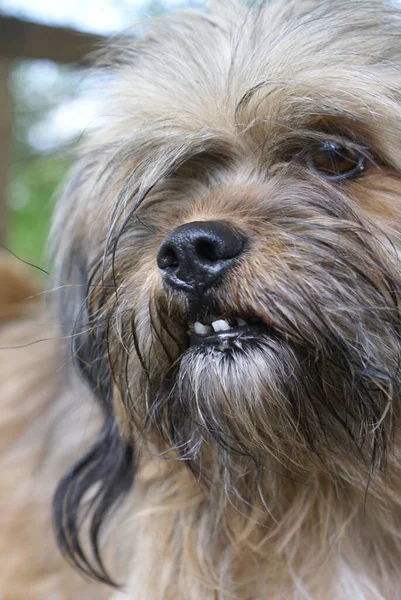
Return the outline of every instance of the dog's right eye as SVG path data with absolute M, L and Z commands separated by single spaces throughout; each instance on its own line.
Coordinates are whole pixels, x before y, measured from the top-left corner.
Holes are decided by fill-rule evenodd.
M 308 162 L 309 167 L 314 171 L 328 179 L 334 181 L 353 178 L 358 176 L 364 171 L 365 167 L 366 157 L 360 152 L 356 150 L 348 148 L 334 141 L 325 141 L 322 145 L 309 155 Z

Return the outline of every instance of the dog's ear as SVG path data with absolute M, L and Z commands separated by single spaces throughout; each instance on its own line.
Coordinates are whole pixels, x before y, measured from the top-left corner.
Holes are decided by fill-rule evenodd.
M 70 340 L 70 357 L 76 372 L 73 376 L 79 376 L 91 390 L 94 398 L 100 405 L 103 416 L 103 426 L 91 448 L 65 475 L 58 485 L 54 498 L 53 510 L 56 533 L 60 548 L 65 557 L 86 574 L 110 585 L 115 585 L 102 560 L 99 539 L 105 519 L 134 482 L 135 465 L 133 447 L 122 438 L 113 413 L 112 371 L 108 351 L 108 329 L 91 313 L 90 304 L 93 293 L 102 294 L 101 282 L 95 276 L 96 267 L 90 267 L 88 260 L 88 249 L 85 245 L 86 236 L 79 230 L 78 221 L 74 224 L 74 212 L 78 202 L 81 208 L 89 200 L 85 196 L 86 186 L 82 184 L 82 178 L 75 174 L 71 178 L 58 208 L 53 229 L 53 249 L 58 288 L 58 309 L 63 335 Z

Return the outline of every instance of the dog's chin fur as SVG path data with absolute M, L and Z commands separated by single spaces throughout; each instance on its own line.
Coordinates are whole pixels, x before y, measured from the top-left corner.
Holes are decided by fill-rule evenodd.
M 25 522 L 28 532 L 16 537 L 11 524 L 4 542 L 11 558 L 0 574 L 0 590 L 6 600 L 55 600 L 55 588 L 65 600 L 110 597 L 134 600 L 344 600 L 388 600 L 401 597 L 401 470 L 400 466 L 401 320 L 401 9 L 383 0 L 296 1 L 260 3 L 249 9 L 236 2 L 219 2 L 211 14 L 184 13 L 154 21 L 139 40 L 118 38 L 99 57 L 110 90 L 99 126 L 84 144 L 56 212 L 53 228 L 54 264 L 62 339 L 70 339 L 75 366 L 103 414 L 87 416 L 90 405 L 81 388 L 63 380 L 48 403 L 46 353 L 55 358 L 54 346 L 43 346 L 43 380 L 32 390 L 27 413 L 24 387 L 17 393 L 13 380 L 29 374 L 39 355 L 25 350 L 20 356 L 1 354 L 3 378 L 1 395 L 6 399 L 15 438 L 3 455 L 10 474 L 3 496 L 13 498 L 10 523 Z M 247 242 L 245 253 L 223 280 L 200 297 L 165 287 L 156 260 L 161 242 L 178 226 L 197 221 L 218 221 L 239 232 Z M 55 558 L 50 571 L 30 559 L 41 542 L 55 477 L 68 461 L 76 461 L 58 485 L 54 498 L 54 520 L 59 547 L 68 560 L 99 583 L 82 582 Z M 262 328 L 225 343 L 189 344 L 188 328 L 192 322 L 212 317 L 255 319 Z M 315 154 L 326 141 L 337 142 L 365 160 L 357 175 L 334 179 L 319 169 Z M 91 445 L 87 451 L 69 420 L 59 421 L 64 409 L 92 422 Z M 40 441 L 27 421 L 34 420 L 37 434 L 43 424 L 46 440 Z M 38 476 L 38 503 L 30 499 Z M 34 457 L 17 474 L 26 455 Z M 122 582 L 119 592 L 106 586 Z

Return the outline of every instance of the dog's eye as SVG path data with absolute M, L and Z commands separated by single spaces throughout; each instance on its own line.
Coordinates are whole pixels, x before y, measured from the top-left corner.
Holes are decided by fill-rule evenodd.
M 329 180 L 337 180 L 353 178 L 361 174 L 365 167 L 365 156 L 356 150 L 345 147 L 334 141 L 326 141 L 310 155 L 309 160 L 310 167 Z

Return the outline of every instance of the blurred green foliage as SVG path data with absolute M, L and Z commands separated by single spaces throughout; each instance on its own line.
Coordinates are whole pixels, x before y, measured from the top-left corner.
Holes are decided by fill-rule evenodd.
M 65 175 L 68 168 L 68 161 L 64 159 L 39 156 L 16 168 L 11 187 L 11 196 L 13 200 L 10 204 L 8 215 L 8 222 L 6 244 L 19 257 L 43 268 L 48 268 L 45 249 L 53 207 L 53 199 L 55 195 L 55 191 Z
M 49 148 L 43 147 L 43 137 L 52 140 L 52 131 L 51 116 L 61 104 L 72 100 L 78 88 L 79 71 L 70 67 L 56 65 L 47 61 L 16 61 L 8 83 L 14 106 L 14 164 L 8 198 L 8 207 L 6 245 L 19 257 L 43 268 L 47 268 L 45 251 L 56 189 L 65 176 L 69 166 L 67 153 L 63 148 L 66 140 L 54 140 L 54 146 Z

